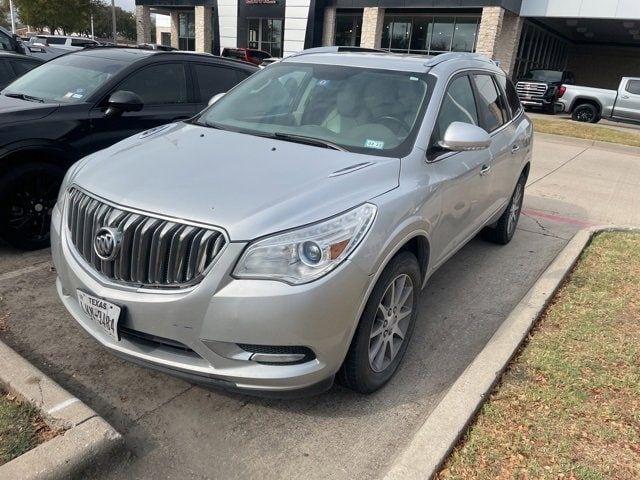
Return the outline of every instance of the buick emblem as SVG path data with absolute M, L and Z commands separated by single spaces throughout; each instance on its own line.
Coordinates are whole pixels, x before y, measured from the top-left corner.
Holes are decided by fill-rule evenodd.
M 95 252 L 99 258 L 105 261 L 110 261 L 115 259 L 119 253 L 122 237 L 122 233 L 116 229 L 111 227 L 102 227 L 97 232 L 93 243 Z

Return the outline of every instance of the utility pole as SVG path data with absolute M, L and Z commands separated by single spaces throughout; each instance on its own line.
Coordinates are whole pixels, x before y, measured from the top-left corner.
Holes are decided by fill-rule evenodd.
M 92 13 L 90 16 L 91 34 L 91 39 L 93 40 L 95 39 L 94 34 L 94 17 Z
M 10 13 L 11 21 L 12 33 L 16 34 L 15 33 L 16 29 L 15 24 L 15 15 L 12 0 L 9 0 Z
M 111 0 L 112 20 L 112 34 L 113 42 L 117 44 L 117 38 L 116 21 L 115 0 Z

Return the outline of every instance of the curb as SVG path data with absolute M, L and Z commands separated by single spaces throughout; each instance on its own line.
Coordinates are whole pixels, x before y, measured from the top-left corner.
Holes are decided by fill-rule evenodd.
M 465 432 L 477 412 L 489 395 L 530 331 L 578 260 L 582 253 L 597 233 L 612 231 L 638 231 L 638 229 L 622 227 L 594 227 L 579 231 L 559 254 L 505 320 L 484 348 L 458 378 L 415 434 L 410 442 L 396 458 L 385 476 L 384 480 L 423 480 L 434 476 Z
M 535 138 L 555 143 L 567 145 L 587 147 L 592 147 L 614 151 L 619 153 L 640 154 L 640 147 L 619 144 L 611 142 L 605 142 L 596 140 L 592 140 L 546 133 L 541 133 L 535 132 Z
M 59 479 L 80 476 L 83 470 L 123 445 L 123 440 L 120 434 L 92 409 L 64 389 L 5 344 L 0 340 L 0 386 L 21 399 L 38 408 L 44 421 L 53 429 L 64 429 L 63 433 L 5 464 L 0 467 L 0 479 Z

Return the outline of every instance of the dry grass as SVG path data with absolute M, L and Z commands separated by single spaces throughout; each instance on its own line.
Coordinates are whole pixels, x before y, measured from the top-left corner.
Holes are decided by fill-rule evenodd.
M 6 463 L 30 450 L 39 444 L 56 436 L 59 432 L 49 428 L 39 415 L 37 409 L 27 404 L 21 403 L 12 396 L 0 392 L 0 465 Z
M 547 133 L 584 139 L 615 143 L 632 146 L 640 146 L 640 134 L 636 134 L 631 132 L 626 132 L 610 128 L 577 122 L 562 120 L 552 120 L 533 118 L 534 130 L 540 133 Z
M 438 475 L 438 479 L 604 479 L 637 480 L 640 476 L 640 233 L 606 233 L 598 236 L 586 251 L 577 267 L 533 332 L 528 343 L 504 375 L 500 385 L 482 409 L 477 419 Z

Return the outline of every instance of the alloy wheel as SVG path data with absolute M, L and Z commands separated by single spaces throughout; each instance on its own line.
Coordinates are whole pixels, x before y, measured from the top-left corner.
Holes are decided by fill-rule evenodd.
M 516 227 L 519 217 L 523 201 L 523 187 L 522 183 L 518 183 L 511 202 L 507 226 L 507 230 L 510 236 L 512 234 Z
M 385 370 L 393 361 L 400 350 L 407 333 L 413 311 L 413 303 L 414 287 L 413 282 L 409 276 L 404 273 L 395 277 L 388 285 L 376 311 L 376 316 L 372 325 L 369 340 L 369 364 L 373 371 L 379 373 Z

